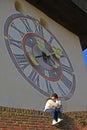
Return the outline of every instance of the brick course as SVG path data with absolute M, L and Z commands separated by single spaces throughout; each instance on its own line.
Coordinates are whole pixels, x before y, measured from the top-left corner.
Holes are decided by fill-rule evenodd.
M 86 119 L 87 116 L 87 112 L 84 112 L 82 114 L 83 117 L 84 113 L 85 113 L 85 116 L 86 114 L 85 118 L 86 118 L 85 122 L 83 120 L 81 117 L 81 114 L 79 114 L 79 111 L 77 115 L 75 114 L 77 113 L 64 113 L 63 116 L 64 120 L 61 124 L 57 126 L 53 126 L 51 125 L 52 121 L 51 117 L 51 113 L 47 113 L 42 111 L 33 110 L 23 109 L 15 108 L 5 107 L 1 106 L 0 109 L 0 130 L 87 130 L 87 123 L 86 125 L 87 117 Z M 75 116 L 79 117 L 80 116 L 81 121 L 82 121 L 84 122 L 79 122 L 85 124 L 85 127 L 81 126 L 81 125 L 80 123 L 80 127 L 78 127 L 78 124 L 73 117 L 75 117 Z
M 31 110 L 23 109 L 14 108 L 4 107 L 0 107 L 0 130 L 50 130 L 52 129 L 51 122 L 51 115 L 50 113 L 46 113 L 42 111 Z

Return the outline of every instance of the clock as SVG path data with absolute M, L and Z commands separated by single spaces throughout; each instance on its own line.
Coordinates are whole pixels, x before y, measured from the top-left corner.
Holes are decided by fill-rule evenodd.
M 48 97 L 53 93 L 56 92 L 61 99 L 66 100 L 70 99 L 74 93 L 76 84 L 75 81 L 75 77 L 73 68 L 68 56 L 67 55 L 63 47 L 56 37 L 48 30 L 41 25 L 37 19 L 33 17 L 28 15 L 26 16 L 22 14 L 18 13 L 13 13 L 15 14 L 11 14 L 6 20 L 4 26 L 4 34 L 5 44 L 8 52 L 10 56 L 18 71 L 23 77 L 28 83 L 29 81 L 29 87 L 31 86 L 35 88 L 38 92 Z

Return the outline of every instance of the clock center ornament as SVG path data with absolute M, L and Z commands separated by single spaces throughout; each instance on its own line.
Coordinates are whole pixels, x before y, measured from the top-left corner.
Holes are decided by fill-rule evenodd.
M 25 16 L 22 14 L 18 13 L 14 13 L 7 18 L 4 25 L 4 36 L 6 47 L 12 60 L 14 63 L 17 69 L 24 78 L 25 80 L 29 82 L 29 87 L 30 85 L 33 87 L 39 92 L 44 95 L 48 97 L 53 93 L 56 92 L 62 100 L 67 100 L 71 98 L 75 90 L 76 85 L 75 81 L 75 77 L 73 68 L 71 63 L 64 49 L 56 37 L 48 30 L 43 27 L 38 21 L 38 20 L 33 17 L 28 15 L 26 16 Z

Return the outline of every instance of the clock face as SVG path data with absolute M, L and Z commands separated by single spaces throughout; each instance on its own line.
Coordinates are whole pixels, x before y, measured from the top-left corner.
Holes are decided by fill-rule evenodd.
M 38 20 L 30 16 L 25 16 L 21 14 L 17 13 L 15 14 L 13 14 L 7 18 L 5 23 L 4 26 L 4 33 L 5 43 L 10 56 L 15 65 L 17 69 L 24 78 L 25 80 L 29 82 L 29 87 L 30 85 L 30 84 L 42 94 L 48 97 L 51 94 L 55 92 L 59 95 L 58 96 L 64 100 L 67 100 L 71 98 L 74 92 L 76 84 L 75 83 L 75 77 L 74 73 L 73 68 L 69 59 L 64 49 L 56 37 L 49 31 L 42 26 L 38 21 Z

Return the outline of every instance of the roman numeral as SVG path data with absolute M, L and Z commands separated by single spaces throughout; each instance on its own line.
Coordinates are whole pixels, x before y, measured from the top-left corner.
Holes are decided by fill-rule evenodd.
M 68 74 L 72 75 L 72 69 L 69 67 L 63 64 L 62 63 L 62 67 L 63 71 L 67 72 Z
M 15 29 L 20 35 L 22 38 L 24 36 L 24 32 L 23 32 L 19 29 L 17 28 L 14 22 L 11 24 L 11 27 Z
M 63 88 L 58 82 L 57 84 L 59 89 L 59 91 L 63 97 L 64 95 L 65 97 L 66 93 L 64 90 L 64 86 Z
M 26 28 L 26 31 L 29 32 L 33 32 L 29 24 L 28 20 L 23 18 L 22 20 L 22 18 L 20 19 Z
M 54 38 L 54 37 L 50 35 L 50 38 L 48 42 L 51 43 L 53 42 Z
M 51 94 L 55 92 L 54 91 L 50 82 L 46 80 L 44 81 L 46 81 L 47 91 L 50 95 Z
M 23 54 L 19 55 L 21 54 L 14 54 L 15 57 L 18 63 L 22 70 L 26 70 L 25 69 L 28 65 L 29 67 L 29 63 Z
M 66 76 L 65 77 L 63 73 L 62 75 L 62 79 L 61 80 L 70 91 L 72 83 Z
M 35 71 L 33 69 L 28 77 L 35 83 L 39 86 L 39 74 Z
M 36 33 L 42 36 L 43 37 L 44 37 L 43 28 L 39 23 L 35 21 L 34 24 L 36 29 L 35 32 Z
M 21 49 L 22 49 L 22 42 L 20 40 L 16 40 L 14 39 L 10 36 L 9 35 L 10 44 L 11 44 Z

